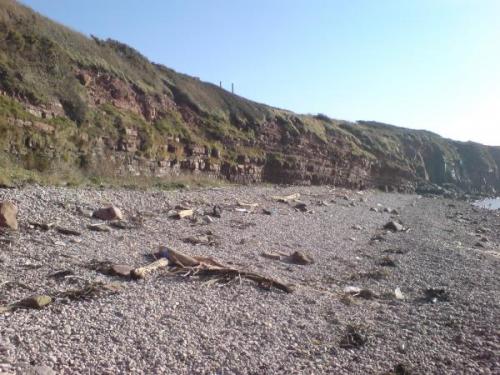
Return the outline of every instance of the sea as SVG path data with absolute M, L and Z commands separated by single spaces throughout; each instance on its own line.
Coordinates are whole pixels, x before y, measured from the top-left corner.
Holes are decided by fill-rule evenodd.
M 474 205 L 483 208 L 495 210 L 496 209 L 500 209 L 500 197 L 495 197 L 497 198 L 488 198 L 481 200 L 475 202 Z

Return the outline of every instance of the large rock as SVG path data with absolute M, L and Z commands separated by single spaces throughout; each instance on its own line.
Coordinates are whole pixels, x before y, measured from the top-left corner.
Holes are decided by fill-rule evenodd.
M 94 211 L 92 216 L 95 218 L 102 220 L 108 221 L 113 220 L 123 220 L 123 215 L 120 209 L 114 206 L 115 205 L 111 205 L 106 207 L 98 209 L 99 210 Z
M 11 202 L 7 201 L 2 201 L 4 202 L 0 202 L 0 227 L 9 228 L 15 230 L 19 229 L 18 228 L 17 215 L 18 211 L 17 207 Z

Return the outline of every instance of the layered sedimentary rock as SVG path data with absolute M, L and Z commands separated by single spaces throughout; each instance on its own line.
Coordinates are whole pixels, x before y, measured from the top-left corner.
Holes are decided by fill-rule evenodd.
M 51 173 L 66 168 L 79 169 L 91 175 L 145 175 L 166 176 L 184 173 L 203 174 L 240 183 L 270 182 L 304 184 L 333 184 L 357 188 L 380 187 L 392 190 L 440 192 L 441 187 L 492 194 L 500 190 L 500 148 L 451 141 L 429 132 L 405 129 L 374 122 L 350 122 L 331 119 L 322 115 L 300 115 L 247 100 L 213 85 L 150 62 L 134 49 L 116 41 L 85 37 L 51 21 L 10 0 L 0 0 L 0 139 L 0 169 L 9 170 L 16 168 Z

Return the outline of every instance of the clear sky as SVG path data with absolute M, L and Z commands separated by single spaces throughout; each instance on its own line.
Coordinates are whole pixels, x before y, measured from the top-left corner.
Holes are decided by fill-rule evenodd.
M 104 38 L 112 38 L 131 45 L 153 61 L 217 84 L 220 80 L 227 89 L 234 81 L 236 93 L 253 100 L 302 113 L 324 113 L 334 118 L 350 120 L 375 120 L 406 127 L 430 130 L 447 137 L 463 141 L 470 140 L 492 145 L 500 145 L 500 0 L 148 0 L 21 0 L 24 4 L 78 31 Z

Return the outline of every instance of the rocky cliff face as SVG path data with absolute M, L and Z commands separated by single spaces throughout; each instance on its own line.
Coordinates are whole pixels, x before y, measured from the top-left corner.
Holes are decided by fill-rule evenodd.
M 436 191 L 438 185 L 474 192 L 493 193 L 500 190 L 500 148 L 447 140 L 429 132 L 410 130 L 372 122 L 352 123 L 330 119 L 325 116 L 304 116 L 249 101 L 212 85 L 152 63 L 131 48 L 116 41 L 87 38 L 49 20 L 10 0 L 0 0 L 0 173 L 6 173 L 13 168 L 54 173 L 63 166 L 82 170 L 89 174 L 170 176 L 185 173 L 203 174 L 242 183 L 268 182 L 306 184 L 333 184 L 357 188 L 378 187 L 403 191 Z

